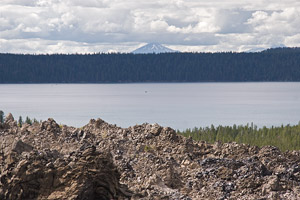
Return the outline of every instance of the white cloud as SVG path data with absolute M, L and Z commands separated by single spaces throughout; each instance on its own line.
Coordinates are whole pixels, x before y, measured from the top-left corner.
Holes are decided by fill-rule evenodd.
M 298 34 L 286 37 L 284 41 L 284 45 L 285 44 L 288 46 L 296 46 L 300 44 L 300 33 Z
M 141 44 L 149 42 L 158 42 L 182 51 L 241 51 L 258 48 L 270 47 L 279 45 L 300 46 L 299 36 L 300 20 L 300 2 L 296 0 L 246 0 L 242 1 L 234 0 L 227 1 L 219 0 L 206 1 L 202 0 L 156 0 L 150 1 L 128 0 L 16 0 L 1 0 L 0 5 L 0 52 L 51 53 L 60 52 L 87 52 L 130 51 Z
M 40 54 L 47 53 L 82 53 L 115 52 L 124 52 L 132 51 L 141 46 L 139 43 L 122 43 L 122 45 L 118 44 L 104 43 L 92 43 L 78 42 L 62 40 L 56 40 L 34 39 L 12 39 L 8 40 L 4 39 L 0 39 L 0 52 L 20 53 L 20 49 L 23 49 L 22 53 Z
M 151 21 L 150 26 L 150 30 L 156 32 L 166 31 L 167 30 L 169 26 L 165 21 L 161 20 L 154 20 L 156 21 Z
M 300 26 L 300 8 L 286 8 L 286 9 L 279 11 L 275 11 L 269 14 L 267 12 L 259 11 L 253 13 L 252 18 L 251 17 L 247 22 L 253 26 L 255 32 L 273 34 L 282 34 L 287 35 L 294 34 L 298 33 Z

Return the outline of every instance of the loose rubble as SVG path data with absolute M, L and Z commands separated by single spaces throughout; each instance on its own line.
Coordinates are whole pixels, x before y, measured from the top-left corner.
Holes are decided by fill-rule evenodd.
M 6 200 L 17 199 L 119 199 L 214 199 L 300 199 L 300 151 L 280 152 L 278 148 L 270 146 L 260 148 L 243 144 L 231 143 L 220 144 L 222 143 L 209 144 L 205 142 L 197 142 L 179 135 L 172 129 L 168 127 L 162 127 L 156 124 L 144 124 L 126 128 L 122 128 L 107 123 L 100 119 L 90 121 L 86 126 L 79 128 L 60 126 L 52 119 L 31 125 L 25 124 L 20 129 L 12 115 L 8 115 L 4 124 L 0 124 L 0 199 Z

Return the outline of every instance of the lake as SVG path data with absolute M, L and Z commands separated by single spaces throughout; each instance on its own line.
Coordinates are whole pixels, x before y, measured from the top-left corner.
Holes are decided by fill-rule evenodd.
M 45 120 L 50 117 L 55 119 L 59 123 L 79 127 L 88 123 L 91 118 L 100 118 L 108 122 L 122 127 L 126 127 L 146 122 L 151 123 L 158 123 L 164 126 L 169 126 L 175 129 L 181 129 L 214 125 L 226 125 L 254 123 L 259 127 L 266 126 L 277 126 L 289 124 L 294 125 L 300 121 L 300 82 L 264 82 L 250 83 L 158 83 L 124 84 L 0 84 L 0 109 L 6 113 L 11 112 L 17 120 L 20 114 L 24 120 L 26 116 L 40 120 Z

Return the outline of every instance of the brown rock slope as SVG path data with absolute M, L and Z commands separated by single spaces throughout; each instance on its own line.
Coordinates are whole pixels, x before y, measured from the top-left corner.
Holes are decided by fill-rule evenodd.
M 108 124 L 100 119 L 91 121 L 81 129 L 58 125 L 53 119 L 29 126 L 18 127 L 12 116 L 8 116 L 5 123 L 0 125 L 0 199 L 126 199 L 300 199 L 300 151 L 295 151 L 283 153 L 276 148 L 270 146 L 261 148 L 233 143 L 219 144 L 221 143 L 209 144 L 202 142 L 196 142 L 178 135 L 170 128 L 163 128 L 156 124 L 144 124 L 124 129 Z

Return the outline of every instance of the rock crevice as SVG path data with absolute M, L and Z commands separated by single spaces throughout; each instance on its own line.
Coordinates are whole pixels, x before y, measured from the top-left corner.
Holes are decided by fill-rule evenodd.
M 281 152 L 275 147 L 268 146 L 260 148 L 242 144 L 232 143 L 220 144 L 222 143 L 209 144 L 205 142 L 196 142 L 188 138 L 177 135 L 173 129 L 155 124 L 144 124 L 126 128 L 121 128 L 107 123 L 100 119 L 90 121 L 85 127 L 79 128 L 60 126 L 52 119 L 19 128 L 10 114 L 0 128 L 0 199 L 124 199 L 281 199 L 300 199 L 300 151 Z

